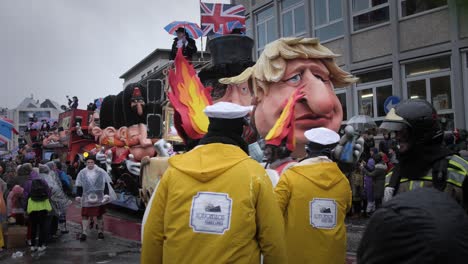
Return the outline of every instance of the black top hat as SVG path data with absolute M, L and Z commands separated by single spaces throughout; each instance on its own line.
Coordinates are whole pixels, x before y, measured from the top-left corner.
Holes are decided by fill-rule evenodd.
M 186 33 L 186 32 L 185 28 L 181 27 L 179 27 L 176 31 L 176 32 L 185 33 Z
M 254 43 L 251 38 L 243 35 L 232 34 L 214 38 L 208 42 L 207 46 L 211 56 L 211 66 L 202 70 L 198 75 L 201 81 L 204 82 L 211 79 L 216 79 L 235 76 L 243 72 L 247 68 L 254 65 L 252 57 L 252 51 Z
M 88 160 L 93 160 L 95 162 L 97 161 L 95 155 L 94 155 L 90 153 L 88 153 L 88 155 L 84 157 L 84 161 L 86 162 Z

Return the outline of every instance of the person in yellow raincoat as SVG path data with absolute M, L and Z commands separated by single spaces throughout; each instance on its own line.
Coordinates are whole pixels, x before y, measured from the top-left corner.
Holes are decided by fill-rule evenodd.
M 347 212 L 351 207 L 352 199 L 350 185 L 347 179 L 335 163 L 330 160 L 331 149 L 339 140 L 339 135 L 330 129 L 321 127 L 309 130 L 304 133 L 309 142 L 307 146 L 308 158 L 291 167 L 283 173 L 275 189 L 276 196 L 285 221 L 285 227 L 288 261 L 287 263 L 306 263 L 323 264 L 345 263 L 346 253 L 346 229 L 344 221 Z
M 244 118 L 252 108 L 225 102 L 220 102 L 204 109 L 210 121 L 207 134 L 200 140 L 199 146 L 184 154 L 169 158 L 169 167 L 156 188 L 153 201 L 150 206 L 147 219 L 142 228 L 143 232 L 141 263 L 189 264 L 206 263 L 236 263 L 241 264 L 260 263 L 260 255 L 263 254 L 263 263 L 287 263 L 283 220 L 275 198 L 271 183 L 264 169 L 255 161 L 248 156 L 248 147 L 242 137 Z
M 0 252 L 2 251 L 4 246 L 3 229 L 2 225 L 7 216 L 6 204 L 4 198 L 4 192 L 6 191 L 6 187 L 7 185 L 0 177 Z

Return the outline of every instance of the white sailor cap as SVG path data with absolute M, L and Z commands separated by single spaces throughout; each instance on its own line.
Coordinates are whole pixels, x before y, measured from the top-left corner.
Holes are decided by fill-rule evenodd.
M 334 131 L 324 127 L 320 127 L 318 128 L 314 128 L 306 131 L 304 134 L 308 141 L 318 144 L 323 145 L 328 145 L 336 143 L 340 140 L 340 136 Z
M 242 106 L 237 104 L 226 102 L 218 102 L 218 103 L 208 106 L 204 109 L 204 113 L 209 117 L 211 118 L 230 119 L 235 119 L 244 117 L 250 113 L 254 107 L 250 106 Z

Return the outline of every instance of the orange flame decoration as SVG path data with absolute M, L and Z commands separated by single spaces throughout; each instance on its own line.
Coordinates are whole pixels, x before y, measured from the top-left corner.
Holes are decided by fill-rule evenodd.
M 284 103 L 284 108 L 279 118 L 274 125 L 265 138 L 266 144 L 271 145 L 280 146 L 285 138 L 287 140 L 286 145 L 287 149 L 293 152 L 296 143 L 294 133 L 294 121 L 295 123 L 294 115 L 294 111 L 296 103 L 299 99 L 303 98 L 304 96 L 302 89 L 297 89 Z
M 201 139 L 207 131 L 209 123 L 209 120 L 203 111 L 205 107 L 212 104 L 211 94 L 210 96 L 211 89 L 207 89 L 203 86 L 196 73 L 193 67 L 182 54 L 182 49 L 179 48 L 174 62 L 176 68 L 169 71 L 169 81 L 171 89 L 168 93 L 169 100 L 176 111 L 180 114 L 181 120 L 181 124 L 176 124 L 176 128 L 181 128 L 185 131 L 178 131 L 179 135 L 184 132 L 191 139 Z

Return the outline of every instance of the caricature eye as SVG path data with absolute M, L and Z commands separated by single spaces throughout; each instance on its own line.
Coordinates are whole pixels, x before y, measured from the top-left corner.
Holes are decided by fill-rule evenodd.
M 315 77 L 319 79 L 323 82 L 325 82 L 325 83 L 330 81 L 330 80 L 325 78 L 318 74 L 314 74 Z
M 297 74 L 292 77 L 286 80 L 286 82 L 288 82 L 294 84 L 295 84 L 301 81 L 302 77 L 301 78 L 301 74 Z
M 249 93 L 249 88 L 244 86 L 245 87 L 240 87 L 239 89 L 241 94 L 244 95 L 250 94 Z
M 325 81 L 325 79 L 321 76 L 317 74 L 314 74 L 314 76 L 322 81 Z

